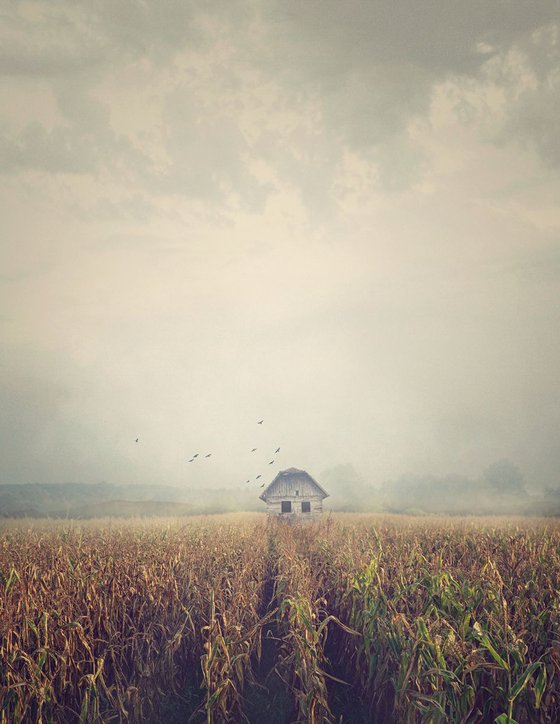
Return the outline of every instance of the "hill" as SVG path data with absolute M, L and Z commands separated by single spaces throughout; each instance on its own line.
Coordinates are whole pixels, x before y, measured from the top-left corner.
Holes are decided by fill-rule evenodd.
M 0 485 L 0 517 L 92 517 L 110 515 L 181 515 L 217 513 L 244 510 L 265 510 L 255 490 L 215 489 L 190 489 L 153 485 L 118 485 L 106 483 L 92 484 L 68 483 L 52 484 L 14 484 Z
M 157 501 L 135 501 L 116 500 L 86 505 L 71 509 L 69 518 L 82 519 L 106 517 L 179 517 L 193 514 L 193 506 L 188 504 Z

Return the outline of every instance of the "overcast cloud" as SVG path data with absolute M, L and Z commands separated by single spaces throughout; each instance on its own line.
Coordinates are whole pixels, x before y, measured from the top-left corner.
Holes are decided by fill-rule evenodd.
M 560 4 L 554 0 L 383 2 L 293 0 L 38 2 L 0 1 L 0 84 L 4 101 L 0 119 L 0 343 L 0 482 L 112 481 L 200 486 L 238 485 L 260 473 L 267 480 L 277 468 L 303 467 L 320 480 L 321 471 L 349 462 L 373 485 L 407 472 L 476 475 L 493 461 L 508 457 L 521 468 L 531 486 L 558 485 L 560 464 Z M 214 454 L 203 462 L 187 463 L 193 452 Z

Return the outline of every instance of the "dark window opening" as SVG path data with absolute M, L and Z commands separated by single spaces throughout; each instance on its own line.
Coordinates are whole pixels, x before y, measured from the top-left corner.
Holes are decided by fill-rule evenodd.
M 295 493 L 296 496 L 299 496 L 299 490 L 296 490 Z
M 306 501 L 301 503 L 301 509 L 302 513 L 310 513 L 311 511 L 311 505 L 309 501 Z
M 281 504 L 281 512 L 284 513 L 291 513 L 292 508 L 291 507 L 291 501 L 282 501 Z

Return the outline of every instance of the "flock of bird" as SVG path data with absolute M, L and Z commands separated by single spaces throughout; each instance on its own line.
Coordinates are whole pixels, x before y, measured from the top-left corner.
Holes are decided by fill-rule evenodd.
M 199 459 L 204 459 L 200 457 L 200 453 L 194 453 L 190 459 L 188 459 L 188 463 L 192 463 Z M 213 455 L 211 452 L 204 455 L 204 458 L 209 458 Z M 278 454 L 282 448 L 278 447 L 274 452 L 274 455 Z M 262 474 L 258 474 L 255 478 L 256 481 L 262 478 Z M 256 452 L 259 448 L 255 447 L 251 449 L 251 453 Z M 262 419 L 257 422 L 258 425 L 262 425 L 265 419 Z M 267 464 L 272 465 L 276 462 L 274 458 Z M 245 483 L 250 483 L 252 478 L 248 478 Z M 261 488 L 266 487 L 264 481 L 260 486 Z M 136 444 L 140 441 L 138 436 L 135 440 Z

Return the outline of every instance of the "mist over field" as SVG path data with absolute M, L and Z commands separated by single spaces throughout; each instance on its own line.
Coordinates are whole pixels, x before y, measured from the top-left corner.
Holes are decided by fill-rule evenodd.
M 480 477 L 471 479 L 464 476 L 405 475 L 378 486 L 369 485 L 351 465 L 342 465 L 323 472 L 321 482 L 329 495 L 324 504 L 326 514 L 337 512 L 380 513 L 413 515 L 550 516 L 560 516 L 560 493 L 554 489 L 537 492 L 527 492 L 521 470 L 505 459 L 488 467 Z M 66 483 L 62 484 L 26 484 L 0 485 L 0 517 L 22 518 L 85 519 L 115 517 L 119 518 L 180 517 L 247 511 L 266 513 L 266 504 L 260 500 L 251 484 L 236 488 L 211 488 L 156 485 L 96 483 Z
M 0 512 L 62 513 L 97 503 L 180 502 L 188 510 L 262 509 L 259 486 L 291 466 L 306 470 L 328 489 L 330 509 L 426 512 L 555 512 L 560 484 L 560 86 L 557 2 L 364 2 L 267 0 L 58 3 L 4 2 L 0 18 L 2 107 L 0 123 Z

